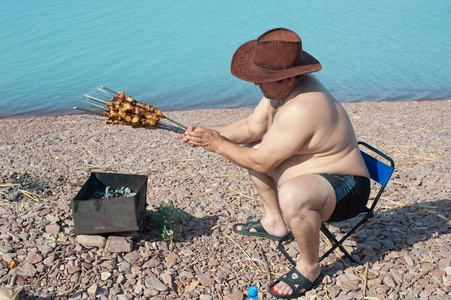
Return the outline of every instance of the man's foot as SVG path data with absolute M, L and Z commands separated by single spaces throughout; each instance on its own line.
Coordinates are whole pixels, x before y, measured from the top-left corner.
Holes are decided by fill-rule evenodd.
M 309 290 L 321 282 L 322 278 L 321 270 L 317 277 L 312 281 L 307 278 L 300 273 L 296 268 L 294 268 L 286 274 L 280 277 L 276 282 L 269 286 L 268 290 L 270 294 L 277 298 L 284 299 L 289 299 L 296 298 L 302 296 L 305 292 Z
M 250 221 L 246 223 L 240 223 L 233 225 L 233 230 L 234 232 L 242 235 L 255 236 L 265 237 L 276 241 L 279 241 L 283 236 L 284 235 L 280 236 L 269 234 L 265 229 L 261 223 L 261 219 L 256 221 Z

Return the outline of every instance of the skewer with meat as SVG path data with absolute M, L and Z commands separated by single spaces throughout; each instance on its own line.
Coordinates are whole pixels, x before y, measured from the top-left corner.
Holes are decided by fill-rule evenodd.
M 105 124 L 114 124 L 129 125 L 136 128 L 142 127 L 147 128 L 155 128 L 160 119 L 164 117 L 160 110 L 155 109 L 152 105 L 147 105 L 137 101 L 130 96 L 125 97 L 125 93 L 121 91 L 107 103 L 108 111 L 104 112 L 104 115 L 108 117 Z
M 162 112 L 153 106 L 137 101 L 130 96 L 126 96 L 123 90 L 117 93 L 105 87 L 96 88 L 105 94 L 92 93 L 100 96 L 108 100 L 108 102 L 86 94 L 85 95 L 88 99 L 97 102 L 94 103 L 79 99 L 81 101 L 87 103 L 96 110 L 91 110 L 75 107 L 74 108 L 85 112 L 94 115 L 107 117 L 106 124 L 113 124 L 128 125 L 137 128 L 143 128 L 154 129 L 159 128 L 172 131 L 179 133 L 183 133 L 187 128 L 187 127 L 175 121 L 164 116 Z M 159 121 L 164 118 L 173 123 L 177 124 L 177 126 L 170 125 Z

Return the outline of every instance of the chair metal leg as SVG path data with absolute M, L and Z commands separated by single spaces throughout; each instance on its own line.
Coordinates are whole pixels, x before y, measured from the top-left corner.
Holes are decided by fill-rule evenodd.
M 323 233 L 329 240 L 332 244 L 332 247 L 324 254 L 320 257 L 319 262 L 320 262 L 325 258 L 337 248 L 339 248 L 352 262 L 356 263 L 358 262 L 354 259 L 352 257 L 347 250 L 343 247 L 342 242 L 345 240 L 338 241 L 332 233 L 328 230 L 326 226 L 322 223 L 321 226 L 321 230 Z
M 358 263 L 341 244 L 344 240 L 338 241 L 333 235 L 327 228 L 324 224 L 321 224 L 321 230 L 323 233 L 329 240 L 332 244 L 332 247 L 324 254 L 319 258 L 319 263 L 337 248 L 339 248 L 352 262 L 357 263 Z M 294 237 L 291 232 L 289 232 L 279 241 L 278 246 L 278 248 L 281 252 L 293 266 L 296 266 L 296 263 L 286 251 L 283 244 L 285 242 L 294 239 Z
M 283 244 L 283 242 L 293 239 L 294 239 L 294 237 L 291 232 L 289 232 L 279 241 L 278 246 L 278 248 L 281 252 L 293 266 L 296 266 L 296 264 L 292 258 L 290 256 L 285 250 Z

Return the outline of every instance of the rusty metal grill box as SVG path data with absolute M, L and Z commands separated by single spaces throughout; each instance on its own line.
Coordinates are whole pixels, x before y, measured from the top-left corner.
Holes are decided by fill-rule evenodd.
M 92 234 L 133 231 L 138 231 L 145 215 L 146 207 L 147 182 L 148 177 L 144 175 L 140 175 L 109 173 L 92 172 L 89 178 L 72 201 L 72 208 L 75 230 L 75 234 Z M 113 189 L 120 189 L 123 187 L 129 187 L 137 195 L 130 197 L 122 197 L 103 199 L 92 199 L 94 194 L 100 191 L 105 191 L 107 185 Z

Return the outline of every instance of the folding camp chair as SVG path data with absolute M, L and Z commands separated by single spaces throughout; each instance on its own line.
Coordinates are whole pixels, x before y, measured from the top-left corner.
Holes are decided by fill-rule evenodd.
M 374 215 L 373 212 L 387 184 L 393 173 L 395 164 L 391 158 L 377 149 L 363 142 L 358 142 L 358 144 L 365 147 L 367 152 L 361 151 L 361 153 L 370 174 L 370 178 L 379 184 L 379 189 L 377 194 L 372 202 L 372 205 L 368 208 L 367 206 L 359 216 L 364 215 L 362 219 L 343 237 L 338 241 L 333 234 L 329 230 L 323 222 L 321 225 L 321 231 L 329 240 L 332 244 L 332 247 L 319 258 L 320 263 L 325 258 L 338 247 L 351 261 L 356 262 L 348 252 L 342 245 L 344 241 L 357 231 L 368 219 Z M 292 233 L 289 233 L 279 241 L 278 248 L 291 264 L 296 265 L 296 264 L 290 256 L 284 249 L 283 242 L 293 239 Z M 388 165 L 380 160 L 381 158 L 385 159 L 385 162 L 390 163 Z M 373 153 L 370 155 L 366 152 Z

